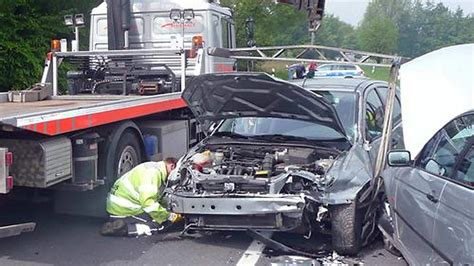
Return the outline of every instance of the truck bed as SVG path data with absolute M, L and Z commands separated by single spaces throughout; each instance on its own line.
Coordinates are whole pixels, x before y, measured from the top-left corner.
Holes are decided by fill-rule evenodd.
M 0 125 L 8 125 L 52 136 L 87 128 L 139 117 L 161 112 L 185 107 L 185 102 L 180 98 L 182 93 L 171 93 L 167 94 L 150 96 L 101 96 L 97 95 L 79 96 L 58 96 L 48 100 L 36 102 L 22 103 L 16 103 L 6 102 L 0 103 Z
M 0 120 L 7 118 L 13 117 L 17 117 L 34 114 L 35 113 L 45 113 L 53 111 L 56 112 L 60 112 L 71 108 L 76 109 L 99 103 L 102 101 L 96 100 L 66 100 L 56 99 L 54 100 L 49 100 L 36 102 L 20 103 L 6 103 L 0 104 Z

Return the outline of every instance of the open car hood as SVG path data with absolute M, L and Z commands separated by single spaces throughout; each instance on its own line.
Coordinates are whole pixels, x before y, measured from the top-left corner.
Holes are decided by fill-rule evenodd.
M 224 74 L 211 74 L 203 75 L 192 78 L 181 96 L 200 123 L 204 124 L 208 121 L 217 121 L 223 119 L 239 117 L 271 117 L 301 120 L 328 126 L 346 136 L 342 125 L 332 105 L 321 96 L 284 81 L 276 79 L 264 73 L 228 73 Z

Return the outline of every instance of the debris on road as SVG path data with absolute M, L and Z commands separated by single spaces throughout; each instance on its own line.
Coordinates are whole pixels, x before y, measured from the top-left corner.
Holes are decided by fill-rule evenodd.
M 283 244 L 270 238 L 269 238 L 254 230 L 249 229 L 248 231 L 247 229 L 247 234 L 256 240 L 261 242 L 267 246 L 269 248 L 280 251 L 284 254 L 288 254 L 302 256 L 310 258 L 321 258 L 327 256 L 327 252 L 326 254 L 325 251 L 310 253 L 294 249 Z
M 310 266 L 319 265 L 319 263 L 317 260 L 310 258 L 298 256 L 278 256 L 280 257 L 276 257 L 271 260 L 271 265 L 274 266 L 288 266 L 293 265 Z

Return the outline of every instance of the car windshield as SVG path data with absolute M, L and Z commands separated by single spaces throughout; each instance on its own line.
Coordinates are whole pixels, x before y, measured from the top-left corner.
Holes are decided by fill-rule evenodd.
M 356 136 L 357 128 L 355 111 L 356 109 L 356 96 L 354 92 L 327 91 L 321 90 L 312 91 L 326 98 L 333 106 L 336 110 L 336 112 L 343 126 L 347 136 L 350 140 L 354 140 Z
M 225 119 L 215 133 L 215 135 L 222 135 L 252 138 L 267 137 L 271 140 L 281 139 L 282 141 L 287 140 L 319 140 L 328 141 L 346 139 L 343 135 L 330 127 L 310 122 L 292 119 L 265 117 L 245 117 L 241 118 Z

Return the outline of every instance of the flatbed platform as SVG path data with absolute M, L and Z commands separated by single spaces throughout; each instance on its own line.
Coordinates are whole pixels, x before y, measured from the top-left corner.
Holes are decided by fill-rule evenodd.
M 97 95 L 75 96 L 58 96 L 48 100 L 36 102 L 22 103 L 16 103 L 6 102 L 0 103 L 0 125 L 8 125 L 52 136 L 87 128 L 139 117 L 170 110 L 182 108 L 186 106 L 184 102 L 181 98 L 181 93 L 169 93 L 166 94 L 150 96 L 103 96 Z
M 40 113 L 44 112 L 59 111 L 66 109 L 73 108 L 75 109 L 99 103 L 102 101 L 96 101 L 90 100 L 86 101 L 78 100 L 63 100 L 57 99 L 55 100 L 49 100 L 36 102 L 18 103 L 11 103 L 11 102 L 0 104 L 0 119 L 22 116 L 26 114 Z

